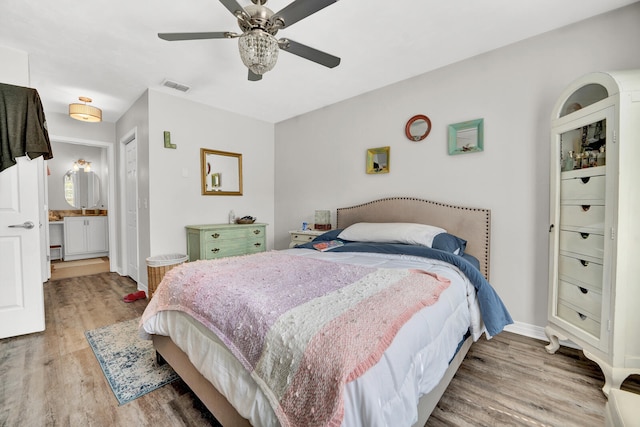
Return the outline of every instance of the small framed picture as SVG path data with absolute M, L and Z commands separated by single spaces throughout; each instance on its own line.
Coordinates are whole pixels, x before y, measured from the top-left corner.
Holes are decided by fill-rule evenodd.
M 483 151 L 483 119 L 473 120 L 449 125 L 448 132 L 448 151 L 449 155 L 477 152 Z
M 378 174 L 389 173 L 390 146 L 375 148 L 367 150 L 366 165 L 366 174 Z

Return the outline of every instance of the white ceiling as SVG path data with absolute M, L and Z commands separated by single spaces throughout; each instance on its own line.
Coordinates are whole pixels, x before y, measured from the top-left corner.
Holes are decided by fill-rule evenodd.
M 282 51 L 277 65 L 258 82 L 247 82 L 247 71 L 240 60 L 235 39 L 170 42 L 157 38 L 159 32 L 238 31 L 236 20 L 218 0 L 88 0 L 1 0 L 0 5 L 0 45 L 29 52 L 31 85 L 39 91 L 46 112 L 67 113 L 68 105 L 81 96 L 93 97 L 93 105 L 103 109 L 103 120 L 115 122 L 147 88 L 155 88 L 223 109 L 275 123 L 523 39 L 633 3 L 638 0 L 342 0 L 279 32 L 277 38 L 286 37 L 342 58 L 339 67 L 330 69 Z M 165 78 L 190 86 L 187 94 L 160 86 Z M 292 0 L 269 0 L 266 6 L 277 12 Z M 251 4 L 249 0 L 237 0 L 243 6 Z

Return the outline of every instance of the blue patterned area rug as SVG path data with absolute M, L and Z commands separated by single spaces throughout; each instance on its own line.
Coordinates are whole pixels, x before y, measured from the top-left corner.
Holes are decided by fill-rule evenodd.
M 159 366 L 156 361 L 156 355 L 151 341 L 141 339 L 138 334 L 138 318 L 127 321 L 121 322 L 85 332 L 86 337 L 101 367 L 106 378 L 120 405 L 125 404 L 156 389 L 172 382 L 179 378 L 168 364 Z

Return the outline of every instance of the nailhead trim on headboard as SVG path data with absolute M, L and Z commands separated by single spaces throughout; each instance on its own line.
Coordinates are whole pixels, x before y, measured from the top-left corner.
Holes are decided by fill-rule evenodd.
M 466 207 L 408 197 L 394 197 L 380 199 L 357 205 L 337 209 L 337 228 L 344 228 L 356 222 L 414 222 L 438 226 L 446 229 L 450 233 L 468 240 L 467 252 L 476 257 L 480 262 L 481 271 L 487 279 L 489 278 L 491 213 L 489 209 Z

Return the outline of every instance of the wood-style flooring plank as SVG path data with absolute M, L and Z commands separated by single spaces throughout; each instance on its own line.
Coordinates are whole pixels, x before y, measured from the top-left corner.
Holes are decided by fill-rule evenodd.
M 118 404 L 84 335 L 84 331 L 139 317 L 147 305 L 146 299 L 124 304 L 121 297 L 136 290 L 133 280 L 113 273 L 100 274 L 49 281 L 44 285 L 46 328 L 44 332 L 0 340 L 0 426 L 202 426 L 218 426 L 217 422 L 183 382 L 179 380 L 122 406 Z M 505 332 L 487 341 L 484 337 L 474 344 L 426 425 L 430 427 L 451 426 L 469 427 L 488 426 L 602 426 L 605 398 L 601 391 L 605 379 L 597 365 L 584 357 L 579 350 L 563 347 L 552 356 L 544 348 L 545 342 Z M 623 389 L 640 392 L 640 376 L 634 376 L 623 383 Z

